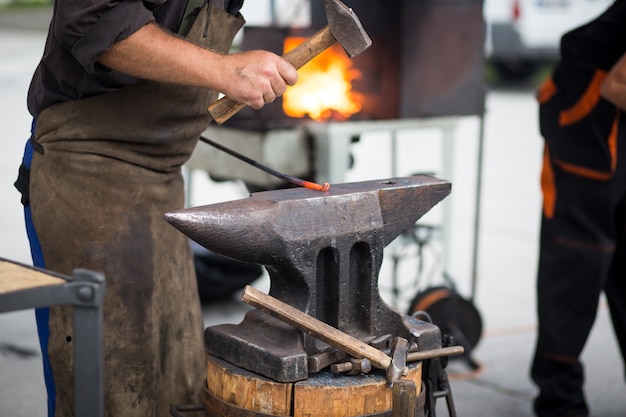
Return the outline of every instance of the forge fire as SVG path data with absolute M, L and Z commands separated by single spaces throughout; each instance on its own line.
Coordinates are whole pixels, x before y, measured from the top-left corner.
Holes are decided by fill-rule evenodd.
M 339 45 L 335 45 L 319 55 L 299 70 L 299 79 L 297 84 L 287 89 L 283 97 L 283 111 L 290 117 L 299 118 L 307 116 L 315 120 L 326 120 L 331 118 L 340 120 L 344 120 L 361 110 L 363 97 L 352 90 L 352 82 L 361 76 L 361 72 L 353 67 L 352 61 Z M 305 40 L 305 38 L 295 37 L 288 37 L 285 41 L 285 51 L 289 51 Z

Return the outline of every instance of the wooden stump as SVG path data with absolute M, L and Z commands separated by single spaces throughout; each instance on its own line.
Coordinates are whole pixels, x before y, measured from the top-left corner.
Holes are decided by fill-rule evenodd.
M 377 370 L 365 375 L 350 376 L 346 375 L 336 375 L 326 370 L 310 376 L 307 380 L 291 383 L 280 383 L 242 369 L 209 355 L 206 388 L 210 397 L 218 400 L 207 404 L 210 417 L 238 417 L 244 415 L 290 416 L 297 417 L 344 417 L 363 416 L 391 412 L 393 404 L 393 390 L 387 382 L 384 371 Z M 420 361 L 410 365 L 408 374 L 404 379 L 413 381 L 418 388 L 416 394 L 420 393 L 422 368 Z

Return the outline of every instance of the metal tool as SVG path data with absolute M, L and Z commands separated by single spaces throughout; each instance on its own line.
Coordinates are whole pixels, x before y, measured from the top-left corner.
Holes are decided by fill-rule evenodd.
M 387 379 L 391 384 L 401 378 L 405 370 L 408 343 L 406 339 L 397 337 L 392 345 L 391 357 L 379 350 L 297 309 L 250 286 L 246 286 L 241 300 L 248 304 L 289 324 L 359 359 L 366 358 L 376 367 L 387 371 Z
M 462 355 L 464 352 L 464 348 L 461 346 L 450 346 L 446 347 L 424 351 L 412 352 L 407 353 L 407 362 L 422 361 L 443 357 Z
M 264 265 L 269 273 L 271 296 L 365 343 L 387 334 L 392 335 L 375 341 L 387 350 L 387 342 L 398 336 L 417 344 L 422 351 L 441 348 L 441 332 L 437 326 L 399 312 L 383 302 L 378 290 L 378 278 L 385 246 L 450 193 L 451 183 L 429 176 L 414 176 L 333 185 L 329 191 L 322 193 L 303 188 L 292 188 L 254 193 L 247 198 L 169 212 L 164 216 L 167 221 L 190 238 L 210 250 L 233 259 Z M 207 353 L 237 366 L 280 382 L 307 380 L 310 372 L 327 363 L 327 358 L 317 354 L 329 351 L 330 345 L 258 309 L 252 309 L 239 324 L 222 324 L 205 328 L 205 345 Z M 320 359 L 309 370 L 309 358 Z
M 393 339 L 391 347 L 391 365 L 386 370 L 387 381 L 392 385 L 402 377 L 405 372 L 407 359 L 408 343 L 407 339 L 398 336 Z
M 448 359 L 447 355 L 438 355 L 423 362 L 422 376 L 426 392 L 424 408 L 424 415 L 427 417 L 436 417 L 437 405 L 436 403 L 439 398 L 445 398 L 449 417 L 455 417 L 457 416 L 450 385 L 446 369 L 448 363 Z M 459 348 L 459 346 L 449 346 L 453 339 L 449 336 L 443 334 L 442 341 L 443 348 L 439 349 L 441 351 L 447 351 L 451 348 Z
M 370 359 L 365 358 L 349 358 L 348 362 L 343 362 L 331 365 L 331 372 L 336 373 L 346 373 L 346 372 L 350 375 L 357 375 L 360 373 L 369 373 L 372 368 Z
M 451 346 L 447 347 L 422 351 L 407 352 L 406 363 L 424 361 L 437 358 L 460 355 L 464 353 L 464 348 L 461 346 Z M 349 361 L 335 363 L 331 365 L 331 371 L 333 367 L 336 372 L 347 372 L 352 371 L 355 366 L 354 363 L 354 358 L 349 358 Z M 370 371 L 362 371 L 360 371 L 366 373 Z
M 324 0 L 325 11 L 328 21 L 328 25 L 301 44 L 284 54 L 283 57 L 297 69 L 300 68 L 316 56 L 337 42 L 341 45 L 350 57 L 357 56 L 369 47 L 372 43 L 355 13 L 339 0 Z M 246 106 L 227 97 L 224 97 L 209 106 L 208 111 L 217 124 L 221 125 Z
M 260 163 L 227 147 L 222 145 L 203 136 L 199 137 L 201 141 L 227 153 L 239 159 L 276 177 L 284 180 L 292 184 L 319 191 L 328 191 L 331 185 L 327 182 L 320 184 L 295 177 L 282 173 Z

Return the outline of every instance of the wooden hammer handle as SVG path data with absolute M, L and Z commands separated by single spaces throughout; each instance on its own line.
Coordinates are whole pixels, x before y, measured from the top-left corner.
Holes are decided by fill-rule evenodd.
M 265 294 L 247 285 L 241 298 L 246 303 L 295 327 L 302 331 L 335 347 L 357 358 L 367 358 L 376 367 L 382 369 L 386 369 L 390 367 L 392 360 L 387 354 L 307 314 L 275 298 Z
M 228 120 L 246 106 L 241 103 L 237 102 L 225 96 L 213 103 L 208 107 L 208 111 L 214 121 L 219 125 L 221 125 Z
M 337 41 L 330 31 L 329 26 L 326 26 L 308 39 L 294 48 L 285 53 L 283 57 L 297 69 L 299 69 L 322 52 L 334 44 Z
M 297 69 L 300 68 L 337 41 L 330 31 L 329 26 L 327 26 L 301 44 L 284 54 L 283 57 Z M 213 103 L 208 108 L 208 112 L 217 124 L 221 125 L 245 107 L 245 105 L 237 102 L 225 96 Z

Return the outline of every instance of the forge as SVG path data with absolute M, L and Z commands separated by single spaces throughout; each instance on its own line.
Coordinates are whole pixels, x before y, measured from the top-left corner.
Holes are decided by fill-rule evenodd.
M 372 41 L 372 45 L 359 55 L 350 59 L 340 46 L 335 46 L 300 69 L 300 81 L 283 96 L 259 110 L 244 108 L 221 126 L 212 125 L 203 134 L 209 138 L 287 174 L 320 182 L 342 183 L 351 163 L 350 146 L 365 133 L 380 131 L 394 132 L 411 129 L 440 129 L 445 141 L 449 143 L 459 117 L 483 115 L 486 90 L 484 79 L 484 43 L 483 0 L 349 0 L 344 3 L 355 11 Z M 245 26 L 241 38 L 240 50 L 265 49 L 280 55 L 319 30 L 327 23 L 322 1 L 311 1 L 310 6 L 311 21 L 308 27 Z M 200 144 L 188 165 L 192 169 L 203 169 L 215 180 L 241 179 L 254 191 L 285 187 L 285 183 L 237 161 L 215 149 Z M 323 99 L 313 97 L 326 83 L 331 84 L 330 93 L 324 90 Z M 331 80 L 318 78 L 322 72 L 340 74 Z M 311 108 L 310 100 L 315 101 L 315 108 Z M 336 99 L 328 104 L 330 95 Z
M 308 117 L 315 120 L 379 121 L 461 115 L 483 114 L 486 89 L 483 81 L 484 59 L 483 0 L 349 0 L 344 3 L 355 11 L 372 41 L 371 46 L 361 54 L 349 59 L 341 47 L 336 47 L 317 60 L 317 64 L 327 69 L 331 60 L 344 67 L 346 80 L 350 82 L 350 90 L 359 106 L 358 111 L 332 115 L 331 111 L 322 117 Z M 321 29 L 327 22 L 322 1 L 311 2 L 311 24 L 307 27 L 248 26 L 244 27 L 241 50 L 265 49 L 280 54 Z M 265 130 L 297 127 L 302 122 L 301 115 L 290 115 L 286 113 L 283 99 L 279 99 L 260 110 L 245 109 L 228 121 L 225 126 L 250 130 Z M 315 60 L 301 69 L 316 65 Z

